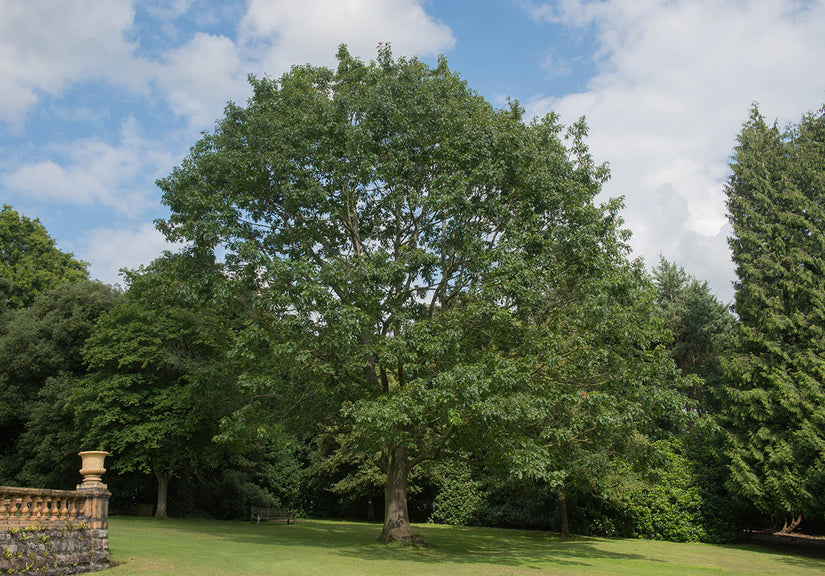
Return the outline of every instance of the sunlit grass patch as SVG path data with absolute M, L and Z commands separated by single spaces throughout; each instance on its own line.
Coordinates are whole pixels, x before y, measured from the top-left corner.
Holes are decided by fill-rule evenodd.
M 703 575 L 752 574 L 786 576 L 791 573 L 800 576 L 825 574 L 825 560 L 743 546 L 721 546 L 638 540 L 575 537 L 566 539 L 545 532 L 421 525 L 414 528 L 432 545 L 423 549 L 387 546 L 378 542 L 380 525 L 363 523 L 309 520 L 292 525 L 194 520 L 114 517 L 110 521 L 110 547 L 116 566 L 107 573 L 113 576 L 133 574 L 210 576 L 215 575 L 393 575 L 563 575 L 582 574 L 605 575 Z

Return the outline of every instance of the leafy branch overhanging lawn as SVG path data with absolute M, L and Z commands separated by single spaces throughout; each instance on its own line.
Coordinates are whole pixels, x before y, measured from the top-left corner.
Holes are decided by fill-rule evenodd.
M 309 520 L 291 526 L 268 524 L 258 526 L 243 522 L 115 517 L 110 520 L 110 546 L 113 560 L 117 565 L 107 572 L 108 576 L 140 575 L 145 576 L 279 575 L 284 576 L 315 575 L 447 575 L 451 576 L 512 574 L 549 575 L 701 575 L 752 574 L 786 576 L 790 573 L 801 576 L 825 574 L 825 560 L 749 546 L 721 546 L 621 539 L 583 538 L 562 539 L 552 534 L 527 531 L 421 525 L 415 527 L 433 547 L 412 549 L 378 543 L 379 525 L 362 523 Z

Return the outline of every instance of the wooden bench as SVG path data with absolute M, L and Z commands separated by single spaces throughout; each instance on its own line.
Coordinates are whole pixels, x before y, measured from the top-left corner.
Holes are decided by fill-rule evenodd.
M 296 517 L 291 511 L 287 509 L 260 507 L 251 507 L 251 522 L 255 522 L 259 525 L 261 521 L 273 520 L 271 521 L 284 521 L 288 524 L 294 524 L 296 521 Z

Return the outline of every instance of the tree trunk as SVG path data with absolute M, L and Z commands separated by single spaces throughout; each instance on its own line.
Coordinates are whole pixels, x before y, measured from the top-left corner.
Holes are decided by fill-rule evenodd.
M 790 534 L 798 527 L 802 520 L 802 516 L 800 514 L 795 520 L 792 516 L 790 522 L 786 521 L 783 528 L 780 532 L 783 534 Z
M 559 507 L 560 524 L 561 536 L 565 537 L 569 536 L 569 523 L 567 507 L 566 496 L 563 489 L 558 491 Z
M 407 484 L 410 467 L 406 447 L 401 445 L 390 448 L 387 466 L 387 478 L 385 486 L 385 518 L 380 540 L 385 543 L 398 542 L 409 545 L 424 542 L 421 538 L 413 532 L 409 520 L 407 497 Z
M 155 513 L 155 517 L 167 517 L 167 501 L 168 485 L 171 474 L 162 472 L 155 468 L 154 472 L 157 480 L 158 487 L 157 494 L 157 505 Z

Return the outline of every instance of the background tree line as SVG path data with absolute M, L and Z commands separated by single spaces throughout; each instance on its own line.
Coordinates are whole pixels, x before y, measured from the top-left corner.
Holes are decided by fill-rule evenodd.
M 151 502 L 157 514 L 200 514 L 220 518 L 243 518 L 249 505 L 278 504 L 310 515 L 384 518 L 384 540 L 414 540 L 410 520 L 543 528 L 569 532 L 691 540 L 731 540 L 743 529 L 804 522 L 808 530 L 822 530 L 825 443 L 823 233 L 825 142 L 822 110 L 785 131 L 767 125 L 755 107 L 739 138 L 727 190 L 738 279 L 733 310 L 715 298 L 706 284 L 663 258 L 650 273 L 630 255 L 617 201 L 594 203 L 609 172 L 590 158 L 583 121 L 564 129 L 553 116 L 526 122 L 517 103 L 498 111 L 479 97 L 441 60 L 433 69 L 416 60 L 394 59 L 386 47 L 369 65 L 352 58 L 342 46 L 337 70 L 297 66 L 278 80 L 251 78 L 253 95 L 245 107 L 229 103 L 225 115 L 160 186 L 171 216 L 157 225 L 170 239 L 187 241 L 187 249 L 126 273 L 123 292 L 89 280 L 85 264 L 58 250 L 42 225 L 5 206 L 0 217 L 0 452 L 0 483 L 70 488 L 76 479 L 75 453 L 82 447 L 110 450 L 112 509 L 126 512 Z

